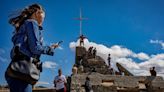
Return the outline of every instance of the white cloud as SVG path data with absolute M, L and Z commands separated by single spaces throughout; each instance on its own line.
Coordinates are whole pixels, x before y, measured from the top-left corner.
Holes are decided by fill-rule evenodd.
M 147 60 L 151 58 L 145 53 L 141 52 L 137 54 L 134 54 L 133 57 L 135 57 L 141 60 Z
M 84 47 L 87 49 L 91 46 L 92 46 L 97 48 L 97 55 L 101 56 L 106 62 L 106 64 L 108 64 L 107 59 L 109 52 L 111 55 L 111 64 L 114 69 L 117 70 L 116 65 L 115 66 L 116 62 L 117 62 L 121 63 L 125 68 L 135 75 L 150 75 L 149 70 L 150 67 L 155 66 L 157 71 L 157 74 L 164 77 L 164 53 L 159 54 L 155 55 L 149 55 L 143 52 L 137 53 L 136 53 L 129 49 L 119 45 L 114 45 L 110 47 L 108 47 L 102 44 L 98 44 L 94 42 L 89 42 L 88 39 L 85 39 L 84 42 L 85 43 Z M 79 40 L 76 42 L 71 42 L 70 44 L 70 48 L 74 51 L 75 51 L 75 47 L 79 45 Z M 134 61 L 134 58 L 140 59 L 141 63 L 136 63 L 136 61 Z
M 152 55 L 150 59 L 139 64 L 141 66 L 139 67 L 145 68 L 149 68 L 151 66 L 156 66 L 157 70 L 160 72 L 164 72 L 163 70 L 164 68 L 164 54 L 159 54 L 155 55 Z M 162 70 L 162 68 L 163 68 L 163 69 Z
M 150 43 L 155 44 L 159 44 L 163 47 L 161 48 L 164 49 L 164 42 L 161 40 L 150 40 Z
M 57 66 L 58 65 L 54 62 L 49 61 L 45 61 L 43 64 L 43 67 L 46 68 L 56 68 Z

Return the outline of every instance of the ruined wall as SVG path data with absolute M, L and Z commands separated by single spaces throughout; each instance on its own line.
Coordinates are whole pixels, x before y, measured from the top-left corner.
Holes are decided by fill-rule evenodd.
M 90 78 L 93 89 L 93 92 L 164 92 L 164 81 L 162 77 L 156 76 L 158 77 L 146 76 L 131 76 L 109 75 L 105 75 L 97 73 L 85 73 L 81 74 L 74 75 L 70 78 L 72 79 L 71 84 L 71 90 L 81 90 L 80 92 L 84 92 L 82 90 L 84 89 L 83 87 L 85 82 L 85 78 L 88 76 Z

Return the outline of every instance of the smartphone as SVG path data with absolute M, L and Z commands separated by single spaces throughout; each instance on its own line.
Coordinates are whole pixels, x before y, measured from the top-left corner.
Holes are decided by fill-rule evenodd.
M 60 41 L 57 43 L 59 45 L 64 42 L 62 41 Z

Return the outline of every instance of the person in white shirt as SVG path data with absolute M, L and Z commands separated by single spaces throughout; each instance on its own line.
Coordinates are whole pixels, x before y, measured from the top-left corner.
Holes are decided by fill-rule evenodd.
M 66 90 L 65 84 L 67 83 L 66 79 L 64 75 L 62 75 L 62 70 L 60 69 L 58 70 L 58 74 L 55 78 L 54 81 L 55 89 L 56 87 L 56 92 L 65 92 Z

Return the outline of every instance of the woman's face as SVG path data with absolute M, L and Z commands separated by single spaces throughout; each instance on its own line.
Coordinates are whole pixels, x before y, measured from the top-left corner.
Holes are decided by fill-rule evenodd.
M 41 25 L 42 27 L 43 20 L 44 22 L 45 13 L 42 9 L 38 9 L 36 13 L 35 12 L 36 16 L 36 19 L 40 27 Z

